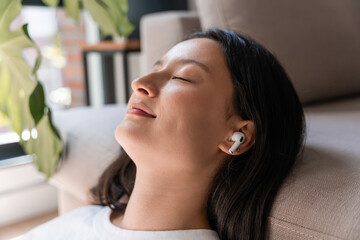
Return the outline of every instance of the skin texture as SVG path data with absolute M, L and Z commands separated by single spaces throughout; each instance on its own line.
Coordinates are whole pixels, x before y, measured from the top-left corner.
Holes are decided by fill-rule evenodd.
M 120 216 L 113 213 L 111 217 L 112 223 L 124 229 L 141 230 L 207 229 L 209 225 L 206 216 L 206 204 L 213 179 L 217 171 L 229 155 L 228 151 L 234 142 L 227 141 L 235 131 L 241 130 L 245 135 L 245 141 L 234 154 L 240 154 L 250 149 L 254 142 L 254 126 L 251 121 L 242 119 L 234 113 L 232 104 L 233 86 L 231 78 L 221 46 L 215 41 L 208 39 L 192 39 L 180 43 L 173 47 L 163 58 L 156 63 L 150 73 L 132 82 L 133 93 L 129 101 L 128 110 L 132 103 L 141 102 L 149 108 L 156 118 L 140 116 L 128 113 L 116 129 L 115 136 L 119 143 L 135 163 L 137 168 L 135 186 L 124 215 Z

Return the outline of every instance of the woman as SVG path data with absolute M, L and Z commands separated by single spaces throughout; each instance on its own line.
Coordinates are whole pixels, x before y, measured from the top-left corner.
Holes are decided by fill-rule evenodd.
M 32 234 L 48 232 L 56 226 L 78 226 L 77 230 L 68 230 L 68 237 L 88 230 L 88 235 L 80 235 L 76 238 L 97 239 L 100 235 L 104 239 L 146 239 L 266 239 L 268 218 L 276 194 L 283 181 L 290 171 L 302 147 L 305 127 L 303 111 L 296 93 L 287 75 L 274 56 L 258 44 L 231 31 L 212 29 L 206 32 L 195 33 L 186 40 L 173 47 L 163 58 L 156 62 L 150 73 L 132 82 L 133 94 L 129 101 L 126 116 L 116 129 L 115 137 L 124 150 L 120 158 L 111 164 L 102 175 L 98 184 L 91 191 L 96 204 L 109 207 L 90 206 L 76 210 L 38 228 Z M 238 140 L 233 139 L 238 134 Z

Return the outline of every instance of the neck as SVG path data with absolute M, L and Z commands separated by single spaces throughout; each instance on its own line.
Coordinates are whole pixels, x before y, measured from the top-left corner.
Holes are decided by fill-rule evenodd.
M 179 178 L 170 173 L 168 177 L 163 173 L 151 173 L 137 169 L 136 181 L 124 215 L 113 220 L 113 224 L 125 229 L 150 231 L 159 230 L 201 229 L 210 229 L 207 219 L 206 209 L 212 178 L 208 177 L 192 176 Z

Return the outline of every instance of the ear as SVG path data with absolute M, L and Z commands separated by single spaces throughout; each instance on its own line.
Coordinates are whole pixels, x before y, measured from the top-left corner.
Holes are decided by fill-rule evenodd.
M 239 155 L 247 151 L 254 145 L 255 141 L 255 126 L 252 120 L 242 120 L 237 123 L 235 127 L 230 130 L 228 132 L 223 140 L 218 146 L 220 150 L 229 155 L 234 155 Z M 238 148 L 233 154 L 230 153 L 229 150 L 235 142 L 229 140 L 235 131 L 239 131 L 242 132 L 245 136 L 245 140 Z

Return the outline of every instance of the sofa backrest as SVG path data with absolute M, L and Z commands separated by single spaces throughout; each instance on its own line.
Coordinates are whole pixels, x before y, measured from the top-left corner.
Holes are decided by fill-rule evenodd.
M 247 35 L 261 44 L 275 54 L 290 76 L 302 102 L 306 103 L 318 100 L 352 94 L 360 93 L 360 0 L 328 0 L 324 1 L 314 0 L 275 0 L 271 1 L 265 0 L 197 0 L 197 8 L 203 30 L 213 27 L 228 29 Z
M 148 14 L 142 17 L 140 24 L 141 44 L 141 60 L 140 75 L 142 76 L 148 73 L 153 67 L 154 63 L 158 60 L 172 47 L 191 33 L 202 30 L 196 13 L 188 11 L 166 11 L 164 12 Z

